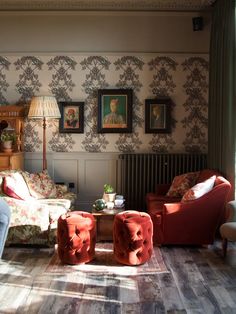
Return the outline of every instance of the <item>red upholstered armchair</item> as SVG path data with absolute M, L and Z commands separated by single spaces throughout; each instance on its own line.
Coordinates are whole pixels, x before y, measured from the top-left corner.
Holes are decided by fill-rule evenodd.
M 154 244 L 192 244 L 201 245 L 213 243 L 217 227 L 225 220 L 225 205 L 231 186 L 229 182 L 215 171 L 211 170 L 203 170 L 197 173 L 198 177 L 193 185 L 204 181 L 214 175 L 216 175 L 214 186 L 210 191 L 199 198 L 185 202 L 181 202 L 182 196 L 177 197 L 167 196 L 166 194 L 170 186 L 171 185 L 161 185 L 157 186 L 156 193 L 148 193 L 146 198 L 147 202 L 147 208 L 153 222 L 153 240 Z

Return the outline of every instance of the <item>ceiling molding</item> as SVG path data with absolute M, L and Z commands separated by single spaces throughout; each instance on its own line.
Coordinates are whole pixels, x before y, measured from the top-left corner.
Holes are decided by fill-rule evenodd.
M 74 10 L 81 11 L 196 11 L 209 10 L 213 3 L 217 0 L 40 0 L 0 0 L 0 11 L 69 11 Z

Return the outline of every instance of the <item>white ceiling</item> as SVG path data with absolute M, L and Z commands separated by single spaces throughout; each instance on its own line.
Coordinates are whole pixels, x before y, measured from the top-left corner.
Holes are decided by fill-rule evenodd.
M 168 11 L 190 11 L 205 10 L 210 9 L 212 5 L 216 0 L 40 0 L 0 0 L 0 11 L 8 10 L 12 11 L 19 10 L 25 11 L 26 10 L 34 10 L 38 11 L 57 10 L 62 11 L 66 10 L 91 11 L 134 11 L 161 11 L 159 10 Z

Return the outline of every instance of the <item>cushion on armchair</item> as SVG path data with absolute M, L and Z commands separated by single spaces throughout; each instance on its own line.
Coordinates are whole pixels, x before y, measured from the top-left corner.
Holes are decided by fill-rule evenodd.
M 16 199 L 27 200 L 31 198 L 29 191 L 29 190 L 25 181 L 21 174 L 16 172 L 4 177 L 3 176 L 2 191 L 8 196 Z
M 8 176 L 19 171 L 15 170 L 3 170 L 5 171 L 0 171 L 0 194 L 4 194 L 3 189 L 2 191 L 4 177 Z
M 57 196 L 57 191 L 56 186 L 52 179 L 50 177 L 47 171 L 48 170 L 44 170 L 40 173 L 29 173 L 25 171 L 22 174 L 27 184 L 30 193 L 33 198 L 37 199 L 52 198 L 56 198 Z
M 214 175 L 208 179 L 195 185 L 187 191 L 186 192 L 183 197 L 181 201 L 182 202 L 186 202 L 194 200 L 199 198 L 210 191 L 211 191 L 214 185 L 216 178 L 216 176 Z
M 177 197 L 182 197 L 186 191 L 190 189 L 196 182 L 197 179 L 199 175 L 199 172 L 190 172 L 177 176 L 175 176 L 169 189 L 166 195 L 166 196 Z

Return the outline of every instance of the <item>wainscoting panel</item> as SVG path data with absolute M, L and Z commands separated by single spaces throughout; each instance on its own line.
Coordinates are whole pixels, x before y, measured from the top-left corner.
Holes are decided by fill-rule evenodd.
M 36 153 L 30 154 L 27 153 L 24 155 L 32 155 L 31 158 L 27 159 L 26 160 L 26 156 L 25 156 L 24 167 L 25 170 L 31 173 L 35 172 L 39 172 L 42 171 L 42 160 L 40 155 L 41 155 L 40 153 Z M 48 170 L 52 169 L 51 168 L 51 161 L 52 160 L 48 161 Z M 49 171 L 50 173 L 52 172 L 50 171 Z
M 87 153 L 81 152 L 61 153 L 54 153 L 48 152 L 47 157 L 48 169 L 49 173 L 55 182 L 63 183 L 67 185 L 69 190 L 76 193 L 78 195 L 76 207 L 81 210 L 90 211 L 95 200 L 102 197 L 103 191 L 103 186 L 106 182 L 112 185 L 117 189 L 117 175 L 118 153 Z M 42 170 L 42 153 L 25 153 L 25 170 L 31 172 L 38 172 Z
M 55 182 L 60 183 L 65 183 L 67 184 L 69 189 L 73 192 L 78 193 L 78 160 L 74 159 L 65 160 L 64 158 L 62 159 L 54 159 L 52 160 L 53 170 L 53 177 Z
M 107 154 L 101 154 L 100 153 L 98 157 L 97 154 L 86 154 L 87 159 L 80 159 L 79 162 L 80 166 L 79 171 L 79 202 L 82 206 L 86 206 L 89 200 L 92 207 L 93 201 L 99 198 L 102 198 L 103 192 L 103 187 L 106 182 L 114 186 L 115 190 L 117 186 L 116 182 L 117 174 L 117 158 L 113 159 L 114 156 Z

